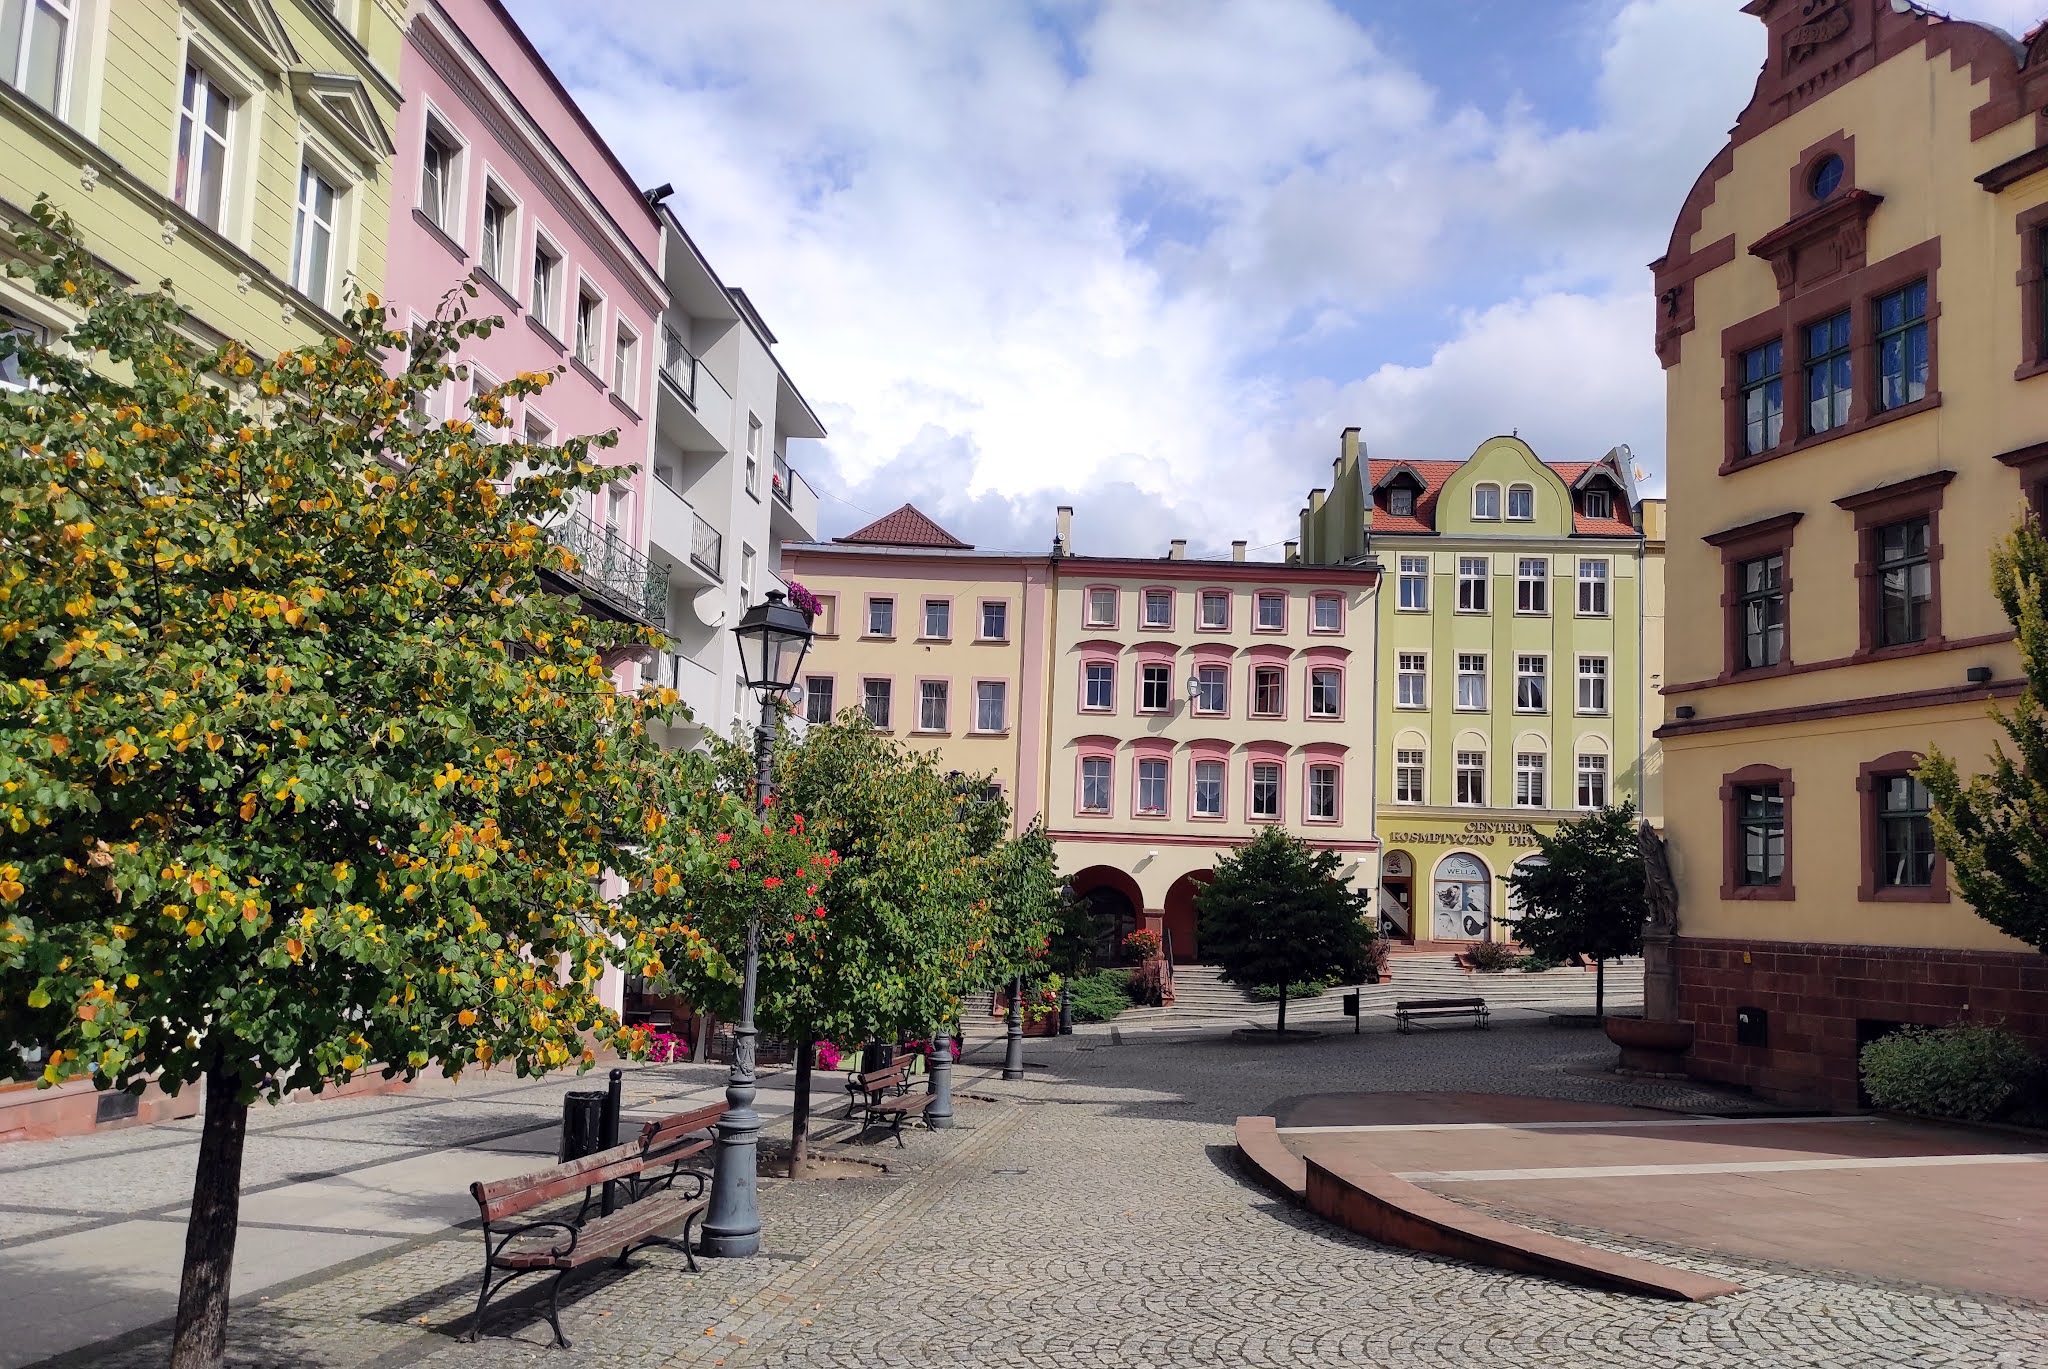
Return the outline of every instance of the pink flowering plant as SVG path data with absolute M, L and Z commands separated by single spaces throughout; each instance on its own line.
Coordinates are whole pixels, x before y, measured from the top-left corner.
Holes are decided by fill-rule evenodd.
M 822 612 L 823 606 L 820 599 L 799 582 L 791 580 L 787 582 L 787 601 L 814 621 Z

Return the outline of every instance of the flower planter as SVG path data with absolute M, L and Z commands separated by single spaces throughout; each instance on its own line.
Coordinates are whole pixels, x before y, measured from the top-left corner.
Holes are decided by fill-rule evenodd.
M 1690 1022 L 1653 1020 L 1642 1018 L 1609 1016 L 1602 1022 L 1606 1035 L 1621 1050 L 1620 1069 L 1654 1074 L 1683 1074 L 1683 1056 L 1694 1040 L 1694 1024 Z

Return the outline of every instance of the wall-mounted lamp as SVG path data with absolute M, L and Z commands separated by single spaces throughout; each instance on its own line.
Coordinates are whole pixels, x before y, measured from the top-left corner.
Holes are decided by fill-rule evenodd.
M 1980 685 L 1990 683 L 1993 677 L 1993 671 L 1991 667 L 1985 666 L 1974 666 L 1966 669 L 1966 679 L 1969 683 Z
M 1696 709 L 1690 705 L 1681 705 L 1674 710 L 1675 716 L 1680 721 L 1691 720 L 1696 714 Z

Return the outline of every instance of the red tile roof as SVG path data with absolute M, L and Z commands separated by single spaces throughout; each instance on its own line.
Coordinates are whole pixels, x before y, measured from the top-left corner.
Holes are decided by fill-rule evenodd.
M 1434 533 L 1437 498 L 1444 483 L 1467 463 L 1460 461 L 1407 461 L 1372 459 L 1369 464 L 1368 486 L 1375 488 L 1397 469 L 1412 469 L 1424 482 L 1424 488 L 1416 500 L 1414 517 L 1397 517 L 1386 512 L 1384 496 L 1373 497 L 1373 531 L 1385 533 Z M 1625 504 L 1618 497 L 1613 503 L 1614 515 L 1597 519 L 1575 511 L 1574 530 L 1575 535 L 1633 535 L 1638 530 L 1631 524 Z M 1545 462 L 1569 488 L 1599 462 Z
M 972 546 L 957 539 L 912 505 L 908 503 L 850 534 L 832 539 L 835 543 L 934 548 L 953 550 L 970 550 Z

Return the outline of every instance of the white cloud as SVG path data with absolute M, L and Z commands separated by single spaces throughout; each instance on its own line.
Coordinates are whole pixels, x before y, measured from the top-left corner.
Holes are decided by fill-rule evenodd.
M 928 3 L 548 6 L 526 0 L 518 10 L 591 115 L 645 180 L 674 182 L 677 210 L 729 282 L 745 285 L 784 341 L 778 351 L 833 433 L 811 465 L 820 488 L 879 514 L 910 498 L 978 543 L 1042 547 L 1053 501 L 1078 501 L 1089 550 L 1158 550 L 1170 534 L 1216 550 L 1236 536 L 1278 542 L 1348 422 L 1414 456 L 1459 456 L 1492 431 L 1519 426 L 1550 456 L 1581 459 L 1623 440 L 1652 455 L 1662 442 L 1662 381 L 1649 348 L 1648 271 L 1686 189 L 1745 100 L 1761 51 L 1761 26 L 1720 0 L 1628 0 L 1611 17 L 1590 127 L 1548 128 L 1526 111 L 1455 107 L 1326 0 L 1054 0 L 1071 40 L 1019 7 Z M 1385 367 L 1373 329 L 1392 303 L 1412 322 L 1432 298 L 1466 301 L 1506 301 L 1442 318 L 1426 365 Z M 1348 369 L 1323 378 L 1288 360 L 1303 337 L 1365 339 Z M 861 519 L 827 498 L 835 531 Z

